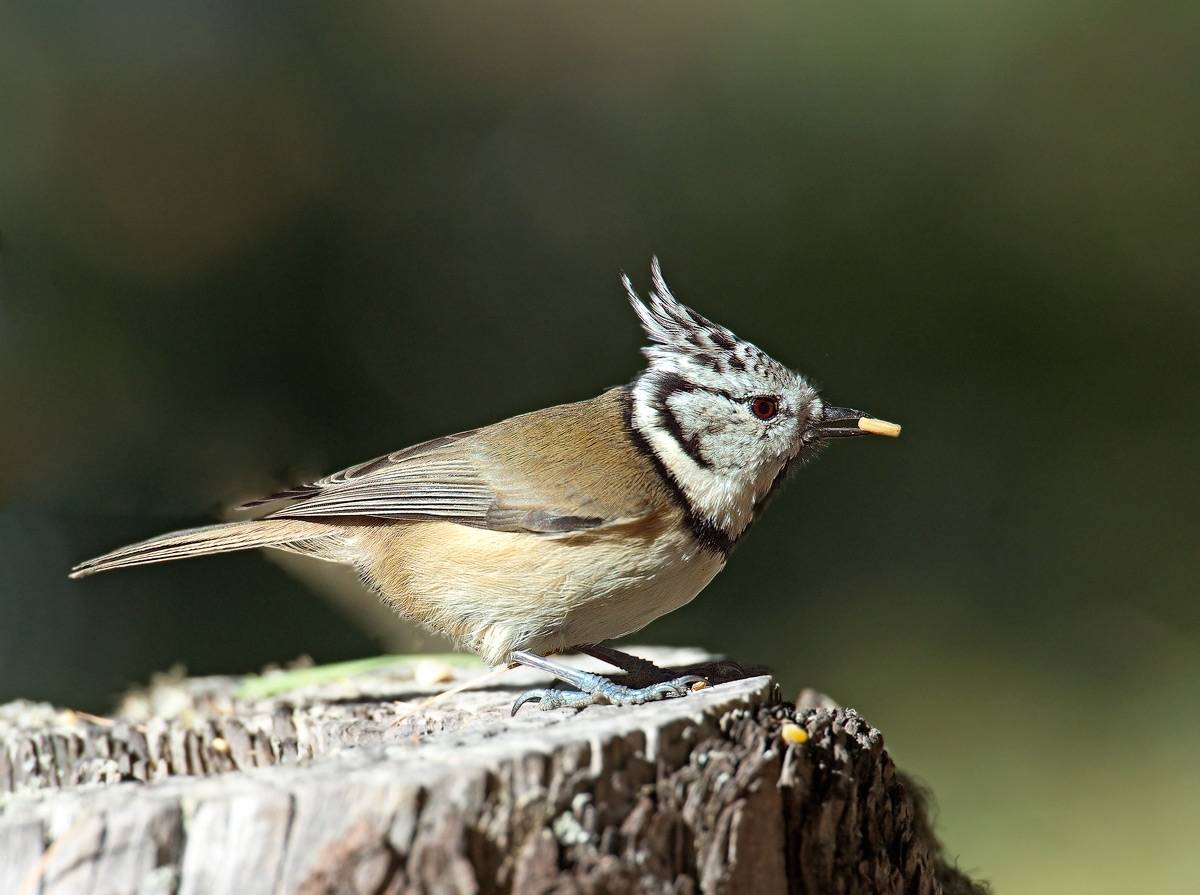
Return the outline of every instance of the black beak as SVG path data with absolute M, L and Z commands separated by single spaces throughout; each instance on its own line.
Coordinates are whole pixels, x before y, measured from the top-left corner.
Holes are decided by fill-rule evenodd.
M 816 424 L 816 431 L 822 439 L 858 436 L 870 434 L 898 437 L 900 433 L 899 425 L 874 418 L 861 411 L 854 409 L 825 405 L 821 419 Z

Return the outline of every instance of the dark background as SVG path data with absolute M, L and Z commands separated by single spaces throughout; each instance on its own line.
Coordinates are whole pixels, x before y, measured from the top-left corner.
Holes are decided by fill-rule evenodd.
M 243 672 L 306 652 L 319 662 L 443 644 L 345 607 L 346 589 L 252 553 L 68 582 L 70 564 L 130 540 L 212 519 L 236 500 L 430 437 L 597 392 L 634 375 L 641 335 L 617 282 L 623 268 L 644 288 L 656 252 L 677 295 L 813 377 L 830 398 L 905 424 L 902 440 L 841 443 L 797 476 L 715 583 L 696 602 L 638 634 L 638 641 L 701 645 L 776 667 L 789 692 L 811 684 L 858 708 L 885 732 L 899 763 L 933 787 L 948 848 L 1003 893 L 1194 891 L 1200 880 L 1197 739 L 1200 386 L 1200 39 L 1200 4 L 1082 3 L 488 4 L 4 3 L 0 19 L 0 700 L 21 696 L 103 711 L 123 689 L 178 661 L 194 673 Z

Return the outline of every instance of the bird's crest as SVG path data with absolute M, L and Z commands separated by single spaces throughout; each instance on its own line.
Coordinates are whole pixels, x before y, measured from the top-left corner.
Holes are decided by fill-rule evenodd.
M 636 291 L 629 276 L 622 274 L 622 281 L 632 306 L 651 344 L 642 349 L 652 368 L 674 368 L 689 362 L 713 372 L 742 371 L 761 363 L 768 358 L 756 346 L 739 338 L 727 328 L 715 323 L 678 301 L 665 283 L 658 257 L 653 257 L 651 264 L 652 286 L 648 302 L 643 301 Z

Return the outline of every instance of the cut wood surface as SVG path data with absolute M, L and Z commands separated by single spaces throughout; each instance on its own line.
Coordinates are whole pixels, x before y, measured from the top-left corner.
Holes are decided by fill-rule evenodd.
M 542 712 L 529 705 L 511 719 L 508 710 L 519 690 L 549 682 L 524 668 L 494 675 L 476 689 L 428 701 L 435 693 L 488 673 L 478 665 L 439 658 L 361 664 L 343 678 L 316 669 L 302 686 L 275 693 L 277 678 L 161 678 L 107 719 L 25 702 L 0 706 L 0 894 L 5 895 L 81 895 L 95 893 L 667 893 L 970 893 L 983 891 L 945 859 L 930 829 L 919 794 L 894 767 L 880 734 L 854 712 L 808 692 L 794 704 L 781 701 L 775 682 L 760 670 L 742 671 L 696 650 L 643 649 L 634 652 L 670 667 L 698 667 L 717 684 L 686 697 L 637 707 Z M 568 657 L 581 668 L 609 670 L 590 659 Z

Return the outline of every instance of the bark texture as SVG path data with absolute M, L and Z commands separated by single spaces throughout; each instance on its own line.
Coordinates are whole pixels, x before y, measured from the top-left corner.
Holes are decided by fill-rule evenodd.
M 0 707 L 0 893 L 19 895 L 118 893 L 677 893 L 974 893 L 984 891 L 946 861 L 928 825 L 920 794 L 896 770 L 877 731 L 855 713 L 805 693 L 795 705 L 781 701 L 772 678 L 711 664 L 702 666 L 720 684 L 684 698 L 635 708 L 592 707 L 576 715 L 527 708 L 511 720 L 507 710 L 518 689 L 545 683 L 532 673 L 515 670 L 484 688 L 423 705 L 423 699 L 449 684 L 429 680 L 479 673 L 404 662 L 342 681 L 329 681 L 271 696 L 240 693 L 234 679 L 165 680 L 128 701 L 115 719 L 98 719 L 23 702 Z M 647 649 L 641 654 L 674 667 L 704 662 L 702 653 Z

